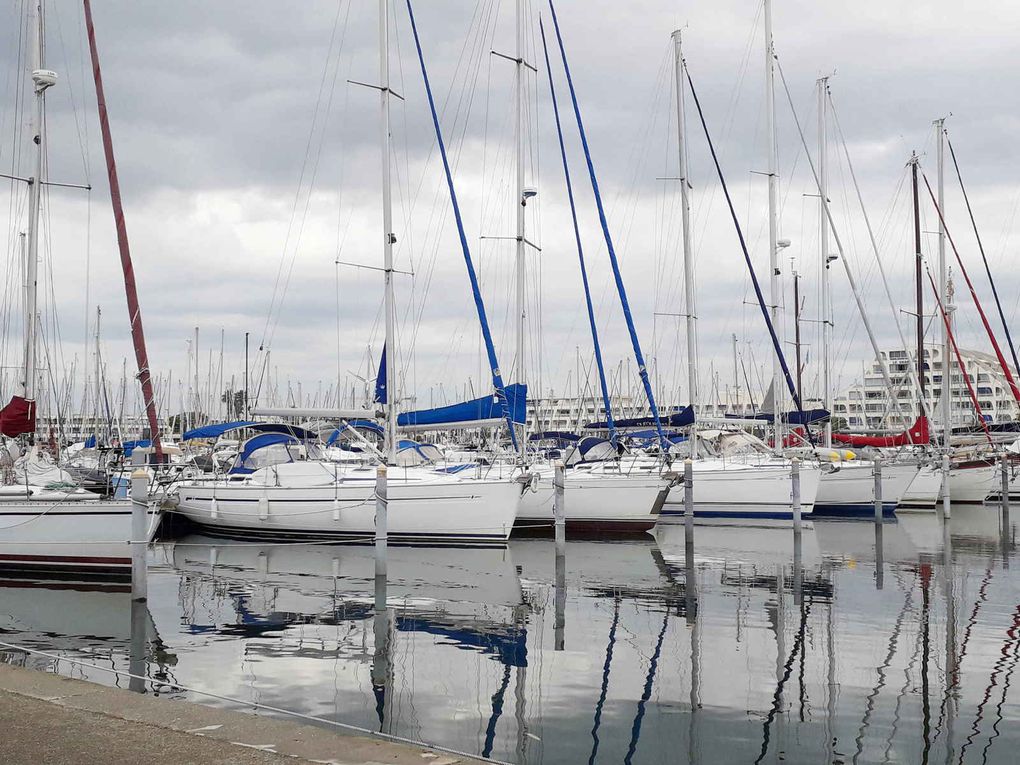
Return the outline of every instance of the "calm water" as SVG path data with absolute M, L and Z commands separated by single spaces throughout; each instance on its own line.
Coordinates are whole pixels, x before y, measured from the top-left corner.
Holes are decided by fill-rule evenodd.
M 183 686 L 431 742 L 515 763 L 921 762 L 1016 763 L 1019 743 L 1020 569 L 1014 520 L 1003 531 L 997 507 L 956 508 L 945 526 L 935 516 L 901 516 L 895 523 L 815 522 L 804 530 L 798 547 L 791 529 L 696 526 L 693 556 L 688 556 L 683 525 L 665 526 L 643 540 L 567 542 L 559 556 L 552 540 L 514 540 L 508 550 L 390 550 L 386 608 L 377 608 L 371 548 L 297 545 L 245 545 L 192 536 L 158 546 L 151 556 L 149 605 L 132 616 L 127 593 L 37 586 L 0 586 L 0 639 L 147 675 L 144 691 L 226 706 L 230 704 L 179 690 Z M 9 650 L 1 659 L 101 682 L 129 685 L 126 678 Z

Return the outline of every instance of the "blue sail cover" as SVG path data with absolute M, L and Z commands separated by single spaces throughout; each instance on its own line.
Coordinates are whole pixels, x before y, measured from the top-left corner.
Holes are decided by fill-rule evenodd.
M 303 440 L 313 440 L 317 438 L 316 434 L 304 428 L 281 423 L 262 423 L 251 421 L 234 421 L 236 422 L 212 424 L 185 432 L 182 436 L 182 442 L 198 438 L 217 438 L 227 432 L 247 428 L 257 432 L 289 434 Z
M 685 427 L 694 423 L 695 417 L 692 409 L 688 406 L 657 419 L 649 416 L 632 418 L 618 419 L 614 423 L 618 429 L 633 428 L 655 428 L 657 435 L 665 440 L 665 435 L 656 426 L 661 425 L 667 427 Z M 606 430 L 610 424 L 605 421 L 587 423 L 584 428 L 588 430 Z
M 387 404 L 387 390 L 386 357 L 387 351 L 385 343 L 382 350 L 377 374 L 375 388 L 375 392 L 373 401 L 382 404 Z
M 829 411 L 822 409 L 808 409 L 801 411 L 790 411 L 783 414 L 781 419 L 783 423 L 793 425 L 805 425 L 825 420 L 830 417 Z M 740 415 L 725 415 L 737 419 L 753 419 L 769 422 L 773 422 L 773 414 L 769 413 L 759 413 L 747 417 Z
M 503 419 L 503 404 L 495 394 L 473 400 L 431 409 L 413 411 L 400 414 L 397 420 L 398 427 L 417 427 L 432 426 L 469 425 L 477 422 Z M 505 386 L 506 400 L 513 423 L 522 424 L 526 422 L 526 410 L 527 388 L 525 384 L 518 383 Z
M 234 422 L 210 424 L 187 431 L 182 435 L 182 440 L 205 439 L 217 438 L 227 432 L 233 430 L 251 426 L 259 424 L 253 421 L 236 421 Z

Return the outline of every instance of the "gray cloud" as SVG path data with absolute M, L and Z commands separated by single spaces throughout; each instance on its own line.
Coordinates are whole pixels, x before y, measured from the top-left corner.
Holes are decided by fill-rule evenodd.
M 96 2 L 98 36 L 152 361 L 156 368 L 181 370 L 192 328 L 200 325 L 202 357 L 225 330 L 228 368 L 239 373 L 244 331 L 261 343 L 279 272 L 290 277 L 285 299 L 276 302 L 270 321 L 272 365 L 306 390 L 337 375 L 336 258 L 371 265 L 380 263 L 377 95 L 345 80 L 376 81 L 376 14 L 374 3 L 150 3 Z M 776 4 L 776 48 L 814 150 L 813 78 L 835 69 L 834 99 L 900 306 L 912 301 L 908 207 L 904 197 L 893 198 L 911 149 L 922 151 L 925 170 L 934 173 L 930 122 L 952 111 L 949 123 L 1009 311 L 1014 313 L 1020 282 L 1007 267 L 1017 195 L 1012 185 L 1018 114 L 1009 98 L 1016 76 L 1006 67 L 1019 10 L 1003 2 L 966 12 L 948 1 L 908 8 L 881 2 L 858 3 L 853 12 L 804 1 Z M 687 55 L 761 278 L 767 278 L 764 181 L 750 172 L 765 168 L 761 25 L 756 6 L 730 1 L 681 8 L 652 0 L 623 4 L 559 2 L 563 33 L 635 315 L 649 356 L 656 358 L 663 388 L 674 390 L 683 374 L 674 321 L 654 314 L 682 311 L 676 190 L 656 177 L 676 175 L 669 34 L 683 25 Z M 489 56 L 489 49 L 512 50 L 511 6 L 443 0 L 415 6 L 457 171 L 457 183 L 505 371 L 511 369 L 511 244 L 477 239 L 512 232 L 511 65 Z M 416 274 L 398 279 L 406 383 L 425 397 L 441 382 L 447 392 L 485 375 L 478 356 L 478 331 L 445 193 L 403 3 L 394 10 L 394 80 L 406 101 L 394 104 L 395 192 L 400 267 Z M 82 355 L 89 304 L 103 304 L 106 357 L 128 356 L 127 326 L 80 11 L 74 2 L 49 7 L 48 66 L 61 71 L 61 83 L 49 95 L 49 177 L 81 181 L 85 153 L 93 194 L 51 190 L 47 205 L 48 257 L 66 359 Z M 541 188 L 527 221 L 541 247 L 542 308 L 531 306 L 531 378 L 536 384 L 540 343 L 544 387 L 562 387 L 590 346 L 544 71 L 527 79 L 533 107 L 528 181 Z M 691 104 L 689 134 L 698 251 L 699 325 L 703 387 L 712 371 L 731 376 L 731 333 L 763 363 L 766 340 L 736 242 Z M 807 315 L 817 315 L 817 210 L 805 196 L 814 190 L 781 89 L 777 95 L 784 233 L 805 277 Z M 606 354 L 615 361 L 630 354 L 569 113 L 563 113 Z M 340 270 L 341 370 L 367 374 L 366 345 L 381 342 L 377 322 L 382 291 L 376 271 Z M 884 343 L 896 342 L 845 167 L 837 171 L 834 146 L 831 196 Z M 834 276 L 838 374 L 848 383 L 868 351 L 842 276 Z M 24 124 L 27 113 L 13 110 L 19 6 L 4 11 L 2 125 Z M 975 278 L 980 276 L 958 191 L 950 188 L 950 222 Z M 961 294 L 960 343 L 982 348 L 987 344 Z M 0 148 L 0 167 L 25 175 L 27 145 Z M 23 227 L 23 209 L 0 208 L 9 235 Z M 528 33 L 528 58 L 540 59 L 537 30 Z M 17 345 L 4 349 L 2 364 L 17 363 Z M 817 358 L 817 329 L 808 328 L 812 362 Z M 5 263 L 14 274 L 18 252 L 10 250 Z M 567 96 L 555 61 L 560 98 Z

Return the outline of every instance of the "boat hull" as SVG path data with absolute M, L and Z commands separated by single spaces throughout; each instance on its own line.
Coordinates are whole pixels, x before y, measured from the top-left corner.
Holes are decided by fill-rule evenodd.
M 942 489 L 942 477 L 941 467 L 934 465 L 924 465 L 918 472 L 901 499 L 897 509 L 897 513 L 910 512 L 934 512 Z
M 99 578 L 130 579 L 131 563 L 132 502 L 123 500 L 105 501 L 72 501 L 52 504 L 35 501 L 0 503 L 0 568 L 9 573 L 16 572 L 33 575 L 86 575 Z M 149 529 L 155 526 L 154 510 L 149 509 Z
M 565 527 L 569 530 L 592 532 L 643 532 L 653 528 L 659 516 L 654 507 L 660 492 L 669 490 L 669 481 L 655 472 L 592 472 L 567 468 L 564 474 Z M 555 493 L 552 470 L 539 472 L 536 482 L 522 494 L 515 530 L 520 533 L 551 528 L 554 522 L 553 509 Z
M 835 471 L 823 473 L 814 508 L 814 517 L 873 517 L 875 512 L 875 493 L 874 466 L 867 462 L 841 464 Z M 882 465 L 882 481 L 883 515 L 891 516 L 919 470 L 916 463 L 893 463 Z
M 746 520 L 793 520 L 791 471 L 789 465 L 743 465 L 738 463 L 716 468 L 700 469 L 696 466 L 693 474 L 694 514 L 696 518 L 726 518 Z M 821 469 L 808 465 L 802 465 L 800 477 L 802 519 L 811 517 L 819 486 Z M 682 485 L 672 488 L 662 510 L 662 516 L 684 516 L 685 489 Z
M 950 470 L 949 481 L 950 500 L 952 504 L 983 504 L 986 498 L 999 487 L 999 480 L 998 467 L 994 460 L 974 460 L 953 465 Z
M 187 482 L 178 487 L 176 505 L 171 511 L 204 528 L 208 533 L 241 538 L 324 540 L 365 543 L 375 538 L 375 480 L 312 486 L 267 486 L 218 482 Z M 387 527 L 389 544 L 505 544 L 516 517 L 522 484 L 512 480 L 474 480 L 408 483 L 391 478 L 388 485 Z

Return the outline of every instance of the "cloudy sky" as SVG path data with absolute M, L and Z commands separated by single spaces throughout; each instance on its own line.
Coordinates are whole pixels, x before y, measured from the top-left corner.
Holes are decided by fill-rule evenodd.
M 261 380 L 262 397 L 322 399 L 339 384 L 347 396 L 360 395 L 381 348 L 381 274 L 381 261 L 379 94 L 357 83 L 378 82 L 378 14 L 374 2 L 136 2 L 96 0 L 93 9 L 153 372 L 161 378 L 163 407 L 178 410 L 195 370 L 189 359 L 198 326 L 199 387 L 204 398 L 242 379 L 244 334 L 250 332 L 252 374 Z M 932 119 L 945 116 L 1009 318 L 1015 316 L 1020 287 L 1013 268 L 1018 122 L 1012 66 L 1020 9 L 1002 1 L 967 9 L 947 1 L 914 5 L 862 0 L 850 12 L 827 4 L 780 0 L 774 14 L 776 49 L 813 157 L 817 161 L 816 77 L 831 73 L 829 193 L 849 264 L 865 288 L 867 308 L 885 345 L 898 341 L 845 156 L 852 161 L 898 309 L 912 307 L 912 235 L 906 163 L 914 149 L 934 184 L 936 160 Z M 600 2 L 559 0 L 557 12 L 635 319 L 660 397 L 671 402 L 686 397 L 682 331 L 676 314 L 684 313 L 671 31 L 683 27 L 685 52 L 759 277 L 768 288 L 763 10 L 755 0 Z M 93 364 L 96 306 L 103 310 L 102 349 L 113 386 L 131 349 L 80 5 L 47 3 L 46 65 L 62 77 L 48 95 L 47 166 L 52 181 L 93 184 L 92 192 L 50 187 L 44 202 L 41 287 L 51 388 Z M 404 394 L 426 405 L 489 390 L 478 328 L 403 1 L 392 12 L 393 162 L 400 364 Z M 513 104 L 514 65 L 489 51 L 514 52 L 514 2 L 489 0 L 418 0 L 415 11 L 504 375 L 518 380 L 513 321 L 513 241 L 515 220 Z M 529 282 L 525 376 L 533 387 L 571 393 L 589 376 L 591 348 L 538 28 L 551 20 L 546 3 L 525 0 L 524 55 L 539 71 L 525 75 L 527 184 L 539 189 L 527 212 Z M 687 101 L 702 392 L 725 397 L 734 383 L 732 335 L 757 397 L 770 349 L 750 283 L 693 104 Z M 806 393 L 817 396 L 820 365 L 818 200 L 790 107 L 777 74 L 777 119 L 783 254 L 784 332 L 792 338 L 792 268 L 802 273 Z M 618 390 L 637 390 L 629 345 L 558 61 L 553 64 L 604 351 Z M 6 0 L 0 12 L 0 173 L 31 176 L 25 0 Z M 18 233 L 26 228 L 25 184 L 4 181 L 5 289 L 0 298 L 5 396 L 21 356 Z M 850 384 L 870 352 L 839 263 L 833 268 L 834 380 Z M 948 222 L 982 297 L 991 298 L 951 164 L 946 185 Z M 958 294 L 961 345 L 987 349 L 972 304 Z M 938 226 L 933 207 L 921 199 L 926 232 Z M 937 267 L 936 237 L 925 233 L 925 251 Z

